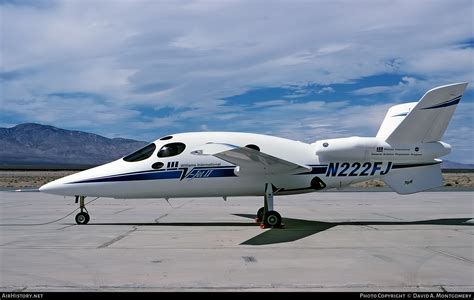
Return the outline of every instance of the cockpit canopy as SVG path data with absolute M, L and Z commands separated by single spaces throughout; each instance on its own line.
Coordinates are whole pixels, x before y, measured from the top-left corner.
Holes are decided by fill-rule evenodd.
M 152 143 L 124 157 L 123 159 L 128 162 L 135 162 L 144 160 L 150 157 L 154 152 L 156 148 L 156 144 Z
M 135 162 L 144 160 L 152 156 L 152 155 L 156 149 L 156 144 L 152 143 L 124 157 L 123 159 L 128 162 Z M 185 150 L 186 146 L 184 143 L 177 142 L 175 143 L 169 143 L 161 147 L 157 154 L 158 158 L 163 158 L 175 156 L 181 154 Z
M 179 143 L 170 143 L 165 145 L 161 147 L 157 154 L 158 157 L 163 158 L 168 157 L 175 156 L 181 153 L 185 150 L 186 146 L 185 144 L 181 143 L 177 142 Z

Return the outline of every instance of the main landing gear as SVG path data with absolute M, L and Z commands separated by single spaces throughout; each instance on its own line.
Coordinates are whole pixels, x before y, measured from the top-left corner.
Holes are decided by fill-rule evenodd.
M 270 228 L 268 227 L 277 228 L 283 228 L 282 219 L 279 213 L 273 210 L 273 187 L 271 183 L 266 183 L 265 186 L 264 207 L 260 208 L 257 213 L 257 217 L 256 221 L 259 223 L 261 228 Z
M 75 204 L 79 202 L 81 212 L 76 215 L 75 219 L 77 224 L 82 225 L 89 223 L 90 217 L 84 203 L 85 197 L 86 196 L 76 196 L 75 200 Z

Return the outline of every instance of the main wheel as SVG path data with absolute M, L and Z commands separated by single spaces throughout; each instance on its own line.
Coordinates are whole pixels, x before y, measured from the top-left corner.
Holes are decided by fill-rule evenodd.
M 81 225 L 86 224 L 89 222 L 90 218 L 89 214 L 85 212 L 81 212 L 77 214 L 75 218 L 77 224 Z
M 270 211 L 266 213 L 264 217 L 264 222 L 265 226 L 270 227 L 278 227 L 281 225 L 282 221 L 282 219 L 279 213 L 275 211 Z
M 264 207 L 261 207 L 257 212 L 257 218 L 260 222 L 261 221 L 263 220 L 264 212 Z

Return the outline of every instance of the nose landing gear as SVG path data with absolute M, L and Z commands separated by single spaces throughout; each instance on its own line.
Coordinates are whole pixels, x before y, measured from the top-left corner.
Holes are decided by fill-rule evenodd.
M 84 225 L 88 223 L 90 219 L 90 217 L 84 203 L 85 197 L 86 196 L 76 196 L 75 200 L 75 204 L 79 202 L 81 212 L 76 215 L 75 220 L 78 225 Z

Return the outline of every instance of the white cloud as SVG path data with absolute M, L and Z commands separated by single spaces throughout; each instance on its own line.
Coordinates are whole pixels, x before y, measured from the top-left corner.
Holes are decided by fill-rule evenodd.
M 258 108 L 268 107 L 273 106 L 281 106 L 289 104 L 290 102 L 286 100 L 268 100 L 270 101 L 265 101 L 257 102 L 253 104 L 253 107 Z
M 331 87 L 325 87 L 321 89 L 316 93 L 320 94 L 327 93 L 333 93 L 334 91 L 335 90 Z
M 403 77 L 401 81 L 396 85 L 390 86 L 376 86 L 359 89 L 354 91 L 353 93 L 357 95 L 369 95 L 387 93 L 402 93 L 412 87 L 416 85 L 417 81 L 415 78 L 407 77 Z

